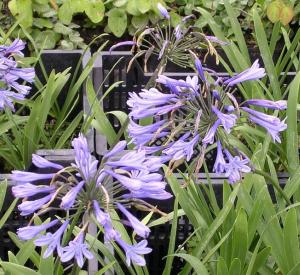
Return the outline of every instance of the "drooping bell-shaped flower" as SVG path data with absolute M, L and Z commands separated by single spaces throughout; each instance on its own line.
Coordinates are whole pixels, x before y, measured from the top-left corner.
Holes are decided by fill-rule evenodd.
M 172 157 L 173 160 L 178 160 L 184 158 L 188 161 L 190 160 L 193 154 L 195 145 L 196 145 L 199 139 L 199 135 L 197 134 L 191 140 L 187 142 L 183 140 L 180 140 L 180 139 L 167 149 L 164 150 L 163 153 Z
M 220 141 L 217 141 L 217 154 L 214 165 L 213 170 L 215 172 L 219 174 L 224 172 L 225 170 L 225 166 L 226 162 L 223 155 L 222 146 Z
M 15 197 L 20 198 L 24 198 L 33 196 L 37 194 L 54 192 L 55 188 L 54 186 L 40 185 L 34 185 L 30 183 L 21 183 L 23 184 L 19 184 L 12 187 L 12 192 Z
M 16 182 L 23 183 L 31 182 L 40 180 L 51 179 L 55 174 L 56 173 L 41 174 L 32 172 L 22 171 L 13 170 L 11 176 L 10 175 L 11 180 Z
M 68 192 L 62 199 L 60 206 L 61 208 L 66 210 L 71 208 L 73 205 L 75 201 L 78 194 L 84 185 L 86 183 L 83 181 L 81 181 L 74 187 L 68 191 Z
M 43 258 L 46 258 L 53 254 L 54 250 L 55 252 L 55 249 L 60 257 L 62 252 L 61 241 L 62 237 L 70 221 L 66 220 L 55 233 L 49 233 L 49 232 L 45 235 L 40 236 L 40 237 L 33 242 L 37 246 L 48 246 L 43 255 Z
M 126 262 L 129 267 L 132 261 L 135 265 L 144 266 L 146 263 L 144 257 L 140 256 L 142 255 L 150 253 L 152 250 L 152 249 L 147 247 L 148 243 L 146 240 L 142 240 L 142 241 L 136 244 L 132 245 L 130 245 L 125 242 L 121 239 L 117 239 L 116 241 L 122 248 L 125 252 L 126 256 Z
M 129 93 L 130 98 L 128 99 L 127 103 L 131 110 L 130 116 L 134 119 L 141 119 L 150 116 L 157 116 L 165 114 L 180 107 L 177 95 L 173 94 L 166 94 L 162 93 L 155 88 L 152 88 L 148 90 L 144 90 L 138 95 L 135 93 Z
M 32 154 L 32 161 L 35 166 L 39 168 L 54 168 L 58 170 L 60 170 L 64 168 L 62 165 L 51 162 L 48 160 L 38 155 L 34 154 Z
M 240 180 L 241 180 L 242 174 L 243 173 L 247 173 L 251 172 L 251 168 L 246 164 L 249 164 L 249 160 L 248 158 L 244 158 L 241 156 L 232 156 L 229 151 L 225 149 L 224 152 L 228 160 L 228 161 L 225 166 L 225 176 L 229 178 L 228 179 L 230 183 L 235 183 Z
M 99 205 L 97 201 L 95 200 L 93 200 L 93 205 L 94 213 L 96 218 L 100 225 L 101 224 L 103 226 L 108 222 L 110 218 L 109 219 L 109 214 L 104 212 L 104 211 L 101 210 Z
M 131 151 L 127 153 L 118 160 L 112 161 L 114 160 L 108 161 L 107 160 L 106 165 L 116 168 L 118 167 L 122 167 L 122 169 L 127 170 L 135 169 L 138 170 L 147 170 L 147 168 L 144 163 L 146 159 L 146 155 L 144 151 L 140 150 L 142 151 Z
M 218 121 L 217 119 L 211 128 L 210 128 L 205 136 L 202 141 L 203 144 L 212 144 L 214 141 L 216 132 L 218 127 L 221 123 L 220 119 L 218 119 Z
M 142 181 L 141 181 L 137 179 L 133 179 L 130 177 L 123 175 L 115 173 L 111 171 L 106 171 L 106 173 L 110 175 L 117 180 L 126 188 L 131 191 L 136 191 L 140 189 L 141 189 L 142 185 Z
M 261 112 L 254 110 L 251 109 L 247 107 L 242 107 L 243 108 L 241 109 L 249 114 L 248 119 L 249 117 L 249 120 L 266 129 L 270 135 L 271 135 L 274 142 L 276 142 L 276 140 L 279 144 L 281 141 L 279 133 L 282 131 L 286 130 L 287 126 L 284 119 L 282 122 L 279 118 L 278 118 L 274 116 L 265 114 Z
M 252 80 L 256 80 L 264 77 L 265 75 L 265 70 L 264 68 L 260 68 L 258 58 L 253 64 L 251 67 L 240 73 L 230 78 L 225 81 L 224 82 L 225 85 L 232 86 L 240 83 L 246 81 Z
M 40 209 L 52 199 L 54 194 L 53 195 L 52 193 L 48 195 L 39 199 L 31 201 L 28 200 L 23 202 L 18 206 L 18 210 L 21 211 L 20 215 L 25 216 L 29 215 Z
M 248 105 L 253 105 L 255 106 L 267 108 L 275 110 L 285 110 L 287 107 L 287 102 L 286 100 L 282 100 L 274 101 L 263 99 L 250 99 L 252 100 L 248 100 L 243 104 Z
M 136 123 L 132 120 L 131 119 L 128 127 L 128 131 L 129 137 L 131 137 L 134 144 L 139 146 L 147 143 L 153 139 L 154 137 L 158 138 L 166 136 L 169 133 L 162 129 L 160 128 L 165 124 L 166 120 L 161 120 L 152 124 L 144 126 L 140 125 Z M 158 130 L 161 129 L 161 131 Z
M 17 234 L 20 239 L 25 241 L 26 240 L 31 240 L 43 231 L 50 228 L 58 223 L 58 221 L 57 219 L 47 223 L 43 224 L 34 226 L 28 226 L 20 228 L 17 230 Z
M 61 256 L 60 258 L 62 262 L 67 262 L 74 258 L 75 258 L 76 261 L 79 267 L 82 268 L 84 263 L 84 257 L 88 259 L 92 259 L 94 257 L 92 253 L 89 250 L 87 244 L 84 243 L 84 232 L 80 231 L 80 233 L 76 236 L 74 240 L 70 241 L 68 246 L 62 248 Z
M 0 57 L 6 57 L 10 55 L 18 55 L 22 57 L 25 55 L 22 53 L 22 49 L 23 51 L 25 47 L 25 43 L 21 40 L 19 39 L 15 39 L 12 43 L 12 44 L 7 46 L 5 45 L 0 45 Z
M 141 222 L 126 209 L 122 204 L 118 203 L 117 202 L 117 206 L 120 211 L 125 215 L 129 222 L 135 233 L 141 237 L 146 238 L 147 238 L 150 233 L 150 229 L 145 225 Z
M 216 107 L 212 106 L 212 109 L 213 111 L 217 116 L 223 126 L 225 130 L 228 134 L 230 133 L 232 128 L 234 127 L 236 123 L 237 117 L 235 114 L 225 114 L 218 110 Z
M 104 155 L 104 158 L 109 158 L 121 152 L 126 148 L 127 144 L 127 142 L 125 141 L 119 141 L 113 148 Z

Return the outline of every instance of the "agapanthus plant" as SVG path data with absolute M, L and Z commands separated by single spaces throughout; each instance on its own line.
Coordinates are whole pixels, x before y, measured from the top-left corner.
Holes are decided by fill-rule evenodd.
M 90 224 L 96 222 L 103 234 L 105 241 L 114 241 L 123 249 L 126 255 L 126 261 L 129 266 L 131 262 L 138 265 L 146 265 L 143 255 L 151 252 L 146 240 L 131 244 L 124 241 L 115 226 L 115 222 L 120 222 L 132 228 L 135 233 L 142 238 L 147 238 L 151 230 L 135 217 L 129 210 L 131 206 L 138 205 L 146 209 L 155 211 L 156 209 L 142 199 L 149 198 L 161 200 L 170 198 L 171 194 L 165 191 L 165 183 L 162 176 L 156 171 L 161 167 L 163 160 L 159 157 L 147 156 L 144 150 L 134 151 L 124 151 L 127 142 L 121 141 L 103 157 L 101 162 L 93 158 L 88 148 L 87 141 L 81 134 L 71 142 L 75 153 L 75 162 L 66 168 L 59 164 L 51 162 L 40 156 L 33 155 L 32 160 L 35 167 L 53 169 L 51 173 L 37 173 L 22 171 L 13 171 L 11 179 L 17 184 L 11 189 L 16 198 L 22 198 L 23 202 L 17 207 L 23 216 L 33 215 L 29 225 L 18 230 L 18 235 L 21 240 L 27 240 L 34 239 L 35 246 L 46 246 L 44 258 L 56 252 L 63 263 L 75 258 L 79 267 L 83 266 L 85 258 L 90 259 L 94 257 L 91 249 L 86 241 L 86 234 Z M 54 219 L 41 225 L 32 225 L 35 216 L 43 217 L 44 214 L 51 212 L 52 209 L 59 212 L 61 218 Z M 69 227 L 79 216 L 79 221 L 76 225 L 80 228 L 79 232 L 72 240 L 63 238 L 65 232 L 73 229 Z M 115 210 L 119 210 L 124 215 L 124 220 L 116 220 L 112 218 Z M 48 229 L 59 225 L 58 229 L 50 233 Z M 46 184 L 39 184 L 40 181 L 50 181 Z
M 193 158 L 194 171 L 198 172 L 202 165 L 209 146 L 213 145 L 217 147 L 217 154 L 213 170 L 217 173 L 225 173 L 231 183 L 239 181 L 244 173 L 250 172 L 252 167 L 247 156 L 231 144 L 229 137 L 234 132 L 235 126 L 242 123 L 255 124 L 266 129 L 274 141 L 280 142 L 280 134 L 287 126 L 284 121 L 274 116 L 254 109 L 250 106 L 269 108 L 273 110 L 282 110 L 286 108 L 286 102 L 254 99 L 243 102 L 235 96 L 236 85 L 245 81 L 260 79 L 265 76 L 265 70 L 259 66 L 257 61 L 248 69 L 229 78 L 222 78 L 213 73 L 204 73 L 201 62 L 193 52 L 191 52 L 197 73 L 193 78 L 189 76 L 184 80 L 179 80 L 160 75 L 156 81 L 161 86 L 161 90 L 157 87 L 143 90 L 139 93 L 131 92 L 127 103 L 131 110 L 129 114 L 130 122 L 128 129 L 129 136 L 136 147 L 151 154 L 158 152 L 165 158 L 169 160 L 169 168 L 173 170 L 185 161 L 189 161 Z M 139 125 L 139 120 L 152 117 L 153 123 L 145 126 Z M 154 145 L 160 139 L 161 145 Z M 200 154 L 195 155 L 196 148 Z
M 158 67 L 161 71 L 168 61 L 185 68 L 190 66 L 190 59 L 188 55 L 188 51 L 196 51 L 202 49 L 208 49 L 207 54 L 215 55 L 218 64 L 218 54 L 213 45 L 215 44 L 223 46 L 229 43 L 220 40 L 212 36 L 207 36 L 189 23 L 189 22 L 194 16 L 192 15 L 184 17 L 178 25 L 174 29 L 171 24 L 171 18 L 166 8 L 162 4 L 158 3 L 157 8 L 162 18 L 162 19 L 159 23 L 152 27 L 147 27 L 141 30 L 138 30 L 132 41 L 125 41 L 112 46 L 110 50 L 111 51 L 121 46 L 132 46 L 132 50 L 135 55 L 133 60 L 142 56 L 144 56 L 144 71 L 147 72 L 147 63 L 151 55 L 155 55 L 162 65 Z
M 30 91 L 31 87 L 20 82 L 25 82 L 32 83 L 35 76 L 35 72 L 33 68 L 21 68 L 20 65 L 23 61 L 19 58 L 24 56 L 23 55 L 22 51 L 25 47 L 25 43 L 19 39 L 15 39 L 11 45 L 0 45 L 0 109 L 2 110 L 6 107 L 11 108 L 9 109 L 14 110 L 13 100 L 23 100 Z M 14 58 L 18 56 L 18 59 Z

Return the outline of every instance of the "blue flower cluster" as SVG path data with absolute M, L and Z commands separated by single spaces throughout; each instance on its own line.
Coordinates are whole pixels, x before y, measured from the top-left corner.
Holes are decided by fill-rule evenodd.
M 252 122 L 266 129 L 274 141 L 280 142 L 279 132 L 286 130 L 287 125 L 277 117 L 250 108 L 251 105 L 276 110 L 282 110 L 286 108 L 286 101 L 282 100 L 276 102 L 267 100 L 252 99 L 239 104 L 233 93 L 232 87 L 245 81 L 260 79 L 265 76 L 265 70 L 259 67 L 258 60 L 252 66 L 244 71 L 230 78 L 226 78 L 215 77 L 216 74 L 212 73 L 206 76 L 200 60 L 192 53 L 196 70 L 198 75 L 182 80 L 173 79 L 160 74 L 156 82 L 163 86 L 165 92 L 160 91 L 158 87 L 143 90 L 139 93 L 131 92 L 127 103 L 131 110 L 129 114 L 130 122 L 128 129 L 129 136 L 138 150 L 145 150 L 150 154 L 160 152 L 165 161 L 169 161 L 169 168 L 174 169 L 185 160 L 190 161 L 197 146 L 201 154 L 197 158 L 195 170 L 199 170 L 203 162 L 208 145 L 217 144 L 217 155 L 214 167 L 215 173 L 225 173 L 231 184 L 240 180 L 243 174 L 251 171 L 249 159 L 243 153 L 230 145 L 227 136 L 232 132 L 238 121 L 246 123 Z M 139 124 L 139 120 L 152 117 L 153 123 L 145 126 Z M 159 139 L 163 141 L 162 145 L 155 146 L 155 141 Z
M 126 209 L 134 202 L 141 204 L 145 207 L 149 207 L 149 204 L 143 201 L 144 198 L 167 199 L 172 195 L 165 191 L 166 184 L 163 180 L 162 175 L 157 172 L 162 163 L 158 157 L 148 156 L 144 150 L 124 152 L 126 141 L 121 141 L 103 157 L 101 163 L 94 159 L 89 151 L 87 141 L 82 134 L 72 142 L 75 153 L 75 161 L 70 167 L 64 167 L 59 164 L 51 162 L 37 155 L 33 155 L 33 164 L 40 168 L 51 168 L 54 172 L 44 174 L 20 171 L 12 171 L 11 179 L 17 183 L 12 189 L 15 197 L 25 199 L 18 207 L 22 215 L 26 216 L 34 214 L 40 216 L 59 203 L 59 211 L 65 211 L 66 219 L 56 219 L 41 225 L 29 225 L 18 230 L 18 235 L 21 240 L 29 240 L 35 238 L 34 243 L 38 246 L 48 246 L 43 256 L 47 257 L 55 251 L 63 263 L 75 258 L 78 266 L 82 267 L 84 263 L 84 258 L 91 259 L 93 255 L 85 241 L 88 225 L 96 220 L 103 229 L 105 241 L 115 241 L 125 252 L 128 265 L 132 262 L 138 265 L 145 265 L 145 261 L 142 255 L 150 253 L 151 249 L 147 247 L 147 241 L 143 239 L 140 243 L 130 244 L 125 242 L 115 226 L 115 221 L 111 217 L 115 208 L 121 211 L 126 219 L 123 223 L 131 227 L 137 235 L 143 238 L 147 238 L 151 230 Z M 74 215 L 68 215 L 69 211 L 80 211 L 81 221 L 80 233 L 72 240 L 65 244 L 62 243 L 62 239 Z M 45 236 L 42 232 L 60 223 L 62 225 L 53 233 L 48 232 Z M 49 180 L 49 185 L 36 184 L 36 181 Z M 120 157 L 121 152 L 125 153 Z
M 22 51 L 26 44 L 19 39 L 15 39 L 12 44 L 8 46 L 4 45 L 0 45 L 0 109 L 2 110 L 6 107 L 11 108 L 9 109 L 14 110 L 13 100 L 23 100 L 28 93 L 31 89 L 31 87 L 20 83 L 20 81 L 24 81 L 29 83 L 33 82 L 35 76 L 35 72 L 33 68 L 19 68 L 19 62 L 15 58 L 16 56 L 23 57 Z

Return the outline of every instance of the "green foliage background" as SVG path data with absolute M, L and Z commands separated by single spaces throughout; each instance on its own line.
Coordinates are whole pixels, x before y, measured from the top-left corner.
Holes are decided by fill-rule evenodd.
M 82 33 L 87 33 L 94 32 L 98 34 L 104 32 L 112 33 L 117 38 L 128 35 L 132 35 L 139 29 L 156 24 L 159 18 L 159 14 L 157 8 L 157 3 L 161 3 L 169 8 L 172 26 L 178 24 L 182 17 L 192 14 L 196 16 L 194 22 L 194 26 L 208 30 L 208 23 L 205 17 L 201 16 L 197 10 L 201 8 L 211 13 L 215 21 L 222 26 L 222 30 L 226 37 L 230 37 L 234 36 L 233 30 L 230 26 L 230 18 L 226 12 L 224 0 L 122 0 L 4 0 L 0 5 L 2 12 L 0 16 L 0 27 L 6 31 L 18 19 L 24 28 L 26 28 L 35 40 L 38 46 L 41 48 L 46 38 L 44 48 L 49 49 L 57 47 L 65 49 L 84 48 L 85 45 Z M 267 6 L 274 1 L 270 0 L 231 0 L 230 2 L 234 11 L 234 15 L 239 18 L 239 22 L 244 33 L 251 35 L 254 27 L 253 22 L 253 10 L 257 9 L 264 22 L 268 35 L 270 35 L 274 24 L 267 19 Z M 295 15 L 292 24 L 299 22 L 300 4 L 295 0 L 289 0 L 285 3 L 292 7 Z M 17 28 L 13 35 L 15 36 L 20 35 Z M 81 35 L 79 32 L 80 27 Z

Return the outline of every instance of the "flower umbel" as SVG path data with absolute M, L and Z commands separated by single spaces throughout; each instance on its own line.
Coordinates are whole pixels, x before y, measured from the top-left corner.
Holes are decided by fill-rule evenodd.
M 48 257 L 56 251 L 62 262 L 66 262 L 74 259 L 79 267 L 83 266 L 85 258 L 90 259 L 94 257 L 86 238 L 87 229 L 92 220 L 93 215 L 103 230 L 105 241 L 116 241 L 125 251 L 128 265 L 131 261 L 142 266 L 145 262 L 142 255 L 151 251 L 143 241 L 136 245 L 131 246 L 122 240 L 122 236 L 115 228 L 115 222 L 120 222 L 131 227 L 136 234 L 144 238 L 148 237 L 150 229 L 140 221 L 128 210 L 130 206 L 139 204 L 144 208 L 150 208 L 150 204 L 143 201 L 144 198 L 168 199 L 172 195 L 165 191 L 166 184 L 160 174 L 156 173 L 164 161 L 158 157 L 147 156 L 144 150 L 123 152 L 127 143 L 121 141 L 105 155 L 100 163 L 94 159 L 89 150 L 85 137 L 81 134 L 71 142 L 75 152 L 75 162 L 67 167 L 63 167 L 59 164 L 51 162 L 37 155 L 33 155 L 33 162 L 37 167 L 51 169 L 58 172 L 45 174 L 19 171 L 13 171 L 12 179 L 17 182 L 13 189 L 13 194 L 17 197 L 26 199 L 18 207 L 22 215 L 30 215 L 41 216 L 55 208 L 59 207 L 61 212 L 66 214 L 65 221 L 61 219 L 62 225 L 54 233 L 48 232 L 39 236 L 34 242 L 36 246 L 47 246 L 43 257 Z M 58 223 L 58 219 L 39 226 L 28 226 L 18 230 L 19 237 L 23 240 L 29 240 L 34 238 L 44 231 Z M 80 232 L 73 240 L 67 240 L 66 244 L 62 243 L 63 235 L 68 229 L 68 225 L 72 223 L 74 215 L 70 215 L 69 211 L 78 211 Z M 112 217 L 114 209 L 119 210 L 125 216 L 124 220 L 116 221 Z M 50 185 L 40 185 L 35 182 L 41 180 L 50 181 Z M 35 198 L 27 201 L 28 197 Z
M 129 114 L 130 119 L 129 136 L 139 150 L 144 150 L 149 154 L 159 154 L 163 157 L 168 157 L 169 166 L 172 170 L 186 161 L 191 161 L 194 155 L 195 171 L 199 171 L 205 156 L 210 147 L 217 143 L 217 155 L 214 167 L 214 171 L 218 173 L 225 173 L 230 182 L 237 182 L 241 177 L 241 173 L 249 173 L 251 169 L 245 166 L 248 162 L 243 153 L 236 150 L 228 141 L 228 135 L 232 135 L 236 126 L 242 123 L 253 122 L 265 128 L 271 135 L 274 141 L 280 142 L 279 132 L 286 130 L 286 123 L 278 118 L 249 108 L 250 105 L 272 109 L 281 110 L 286 109 L 286 102 L 254 99 L 248 100 L 241 104 L 234 94 L 235 90 L 232 86 L 245 81 L 259 79 L 265 75 L 265 70 L 259 66 L 258 60 L 247 70 L 229 79 L 224 79 L 211 70 L 205 70 L 195 52 L 189 51 L 193 59 L 197 75 L 192 77 L 188 76 L 186 80 L 171 78 L 165 75 L 159 75 L 156 81 L 158 85 L 148 90 L 144 90 L 140 93 L 131 93 L 127 103 L 131 110 Z M 149 117 L 154 118 L 154 122 L 147 125 L 140 125 L 139 121 Z M 134 181 L 137 188 L 135 192 L 139 191 L 138 181 Z M 225 160 L 222 152 L 227 152 Z M 237 155 L 229 155 L 232 151 Z M 130 185 L 129 180 L 126 184 Z

